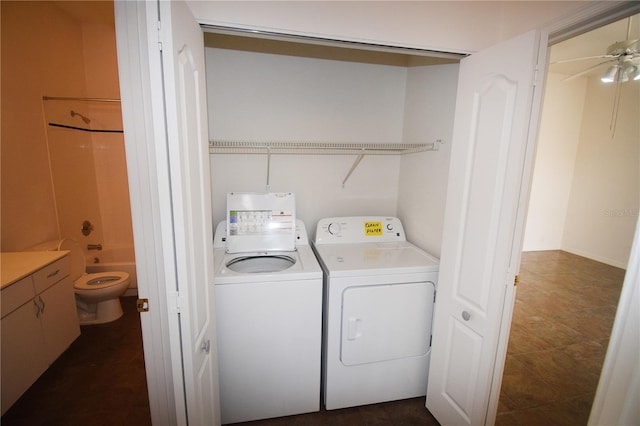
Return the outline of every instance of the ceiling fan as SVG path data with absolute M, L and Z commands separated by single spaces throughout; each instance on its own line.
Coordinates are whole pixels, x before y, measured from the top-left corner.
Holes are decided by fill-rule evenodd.
M 627 36 L 625 40 L 616 42 L 607 47 L 605 55 L 587 56 L 578 58 L 555 61 L 551 64 L 557 64 L 588 60 L 605 59 L 605 60 L 578 72 L 574 73 L 563 79 L 564 82 L 593 72 L 597 69 L 607 67 L 606 71 L 601 75 L 600 80 L 604 83 L 616 83 L 614 102 L 610 124 L 611 137 L 614 138 L 620 100 L 620 95 L 622 84 L 631 81 L 640 83 L 640 39 L 636 38 L 632 39 L 632 17 L 628 17 Z
M 565 81 L 580 77 L 597 69 L 609 65 L 606 71 L 601 77 L 601 81 L 605 83 L 620 83 L 630 81 L 640 81 L 640 39 L 631 39 L 632 25 L 632 17 L 628 17 L 627 38 L 622 41 L 618 41 L 609 46 L 604 55 L 589 56 L 578 58 L 555 61 L 551 64 L 558 64 L 585 60 L 606 59 L 606 60 L 589 67 L 581 71 L 568 76 L 563 80 Z

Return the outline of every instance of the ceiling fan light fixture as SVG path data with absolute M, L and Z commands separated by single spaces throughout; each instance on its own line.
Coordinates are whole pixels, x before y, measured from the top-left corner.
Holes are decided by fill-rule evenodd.
M 638 66 L 633 60 L 629 59 L 625 59 L 622 63 L 622 67 L 621 69 L 619 78 L 624 82 L 631 80 L 636 80 L 640 79 L 638 70 Z
M 630 66 L 625 68 L 624 71 L 624 77 L 626 77 L 626 81 L 630 79 L 635 81 L 640 80 L 640 72 L 637 65 L 632 65 Z
M 601 81 L 605 83 L 611 83 L 616 81 L 618 75 L 618 71 L 620 67 L 618 64 L 616 64 L 611 66 L 601 78 Z

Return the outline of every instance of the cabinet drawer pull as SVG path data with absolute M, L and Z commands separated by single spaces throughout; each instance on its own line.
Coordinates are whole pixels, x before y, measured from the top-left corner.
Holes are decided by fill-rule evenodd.
M 53 272 L 48 275 L 47 274 L 47 278 L 50 278 L 56 276 L 60 271 L 60 269 L 57 269 L 57 270 Z

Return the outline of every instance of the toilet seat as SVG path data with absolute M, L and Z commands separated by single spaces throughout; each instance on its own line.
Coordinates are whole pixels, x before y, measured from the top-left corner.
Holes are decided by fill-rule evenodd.
M 125 281 L 129 281 L 129 274 L 125 272 L 112 271 L 110 272 L 106 272 L 86 274 L 77 279 L 74 283 L 74 288 L 77 290 L 84 290 L 89 291 L 108 288 L 122 284 Z

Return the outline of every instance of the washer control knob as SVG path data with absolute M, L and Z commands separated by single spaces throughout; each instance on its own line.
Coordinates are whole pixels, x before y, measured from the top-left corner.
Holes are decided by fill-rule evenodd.
M 337 235 L 340 233 L 341 229 L 341 227 L 339 223 L 335 223 L 333 222 L 329 224 L 327 229 L 329 233 L 333 235 Z
M 393 229 L 393 225 L 389 223 L 389 224 L 386 225 L 387 230 L 392 231 Z

